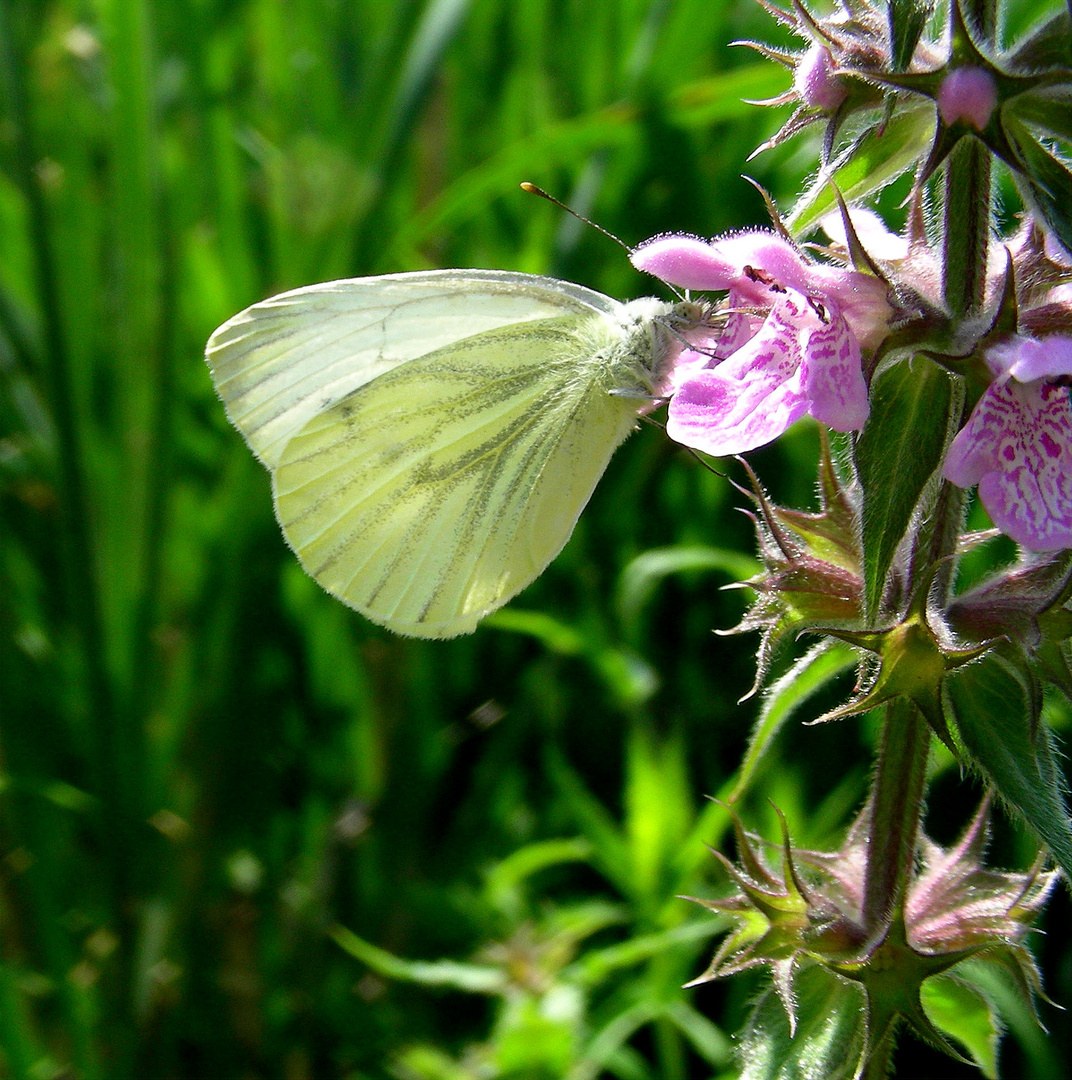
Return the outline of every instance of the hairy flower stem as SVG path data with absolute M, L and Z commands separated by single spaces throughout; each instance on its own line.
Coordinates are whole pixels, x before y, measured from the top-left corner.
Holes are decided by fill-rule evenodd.
M 902 903 L 913 868 L 921 815 L 930 738 L 930 731 L 920 710 L 907 698 L 897 698 L 889 704 L 872 790 L 872 803 L 862 917 L 868 935 L 880 934 L 888 924 L 892 912 Z
M 871 939 L 882 937 L 888 929 L 896 911 L 902 907 L 914 867 L 922 810 L 930 736 L 930 731 L 921 713 L 911 701 L 902 697 L 889 702 L 876 770 L 872 782 L 872 801 L 862 915 L 865 931 Z M 861 1080 L 884 1080 L 889 1076 L 895 1042 L 892 1028 L 873 1048 L 865 1064 Z
M 974 139 L 966 138 L 961 140 L 950 156 L 946 166 L 945 187 L 945 212 L 943 253 L 944 269 L 944 299 L 951 315 L 956 318 L 981 308 L 984 300 L 991 213 L 991 163 L 988 149 Z
M 901 911 L 914 868 L 926 783 L 926 773 L 931 731 L 920 709 L 905 696 L 889 702 L 871 794 L 872 803 L 862 917 L 866 932 L 873 938 L 881 937 Z M 943 295 L 954 323 L 982 309 L 985 301 L 987 258 L 990 235 L 992 189 L 990 155 L 985 146 L 973 138 L 962 138 L 946 163 L 943 228 Z M 963 512 L 960 493 L 943 483 L 928 526 L 916 538 L 909 591 L 929 580 L 937 567 L 949 566 Z M 868 1079 L 888 1076 L 894 1045 L 892 1031 L 873 1050 L 864 1070 Z M 976 0 L 967 14 L 980 33 L 992 28 L 995 0 Z M 941 570 L 944 580 L 937 583 L 943 594 L 949 586 L 950 570 Z

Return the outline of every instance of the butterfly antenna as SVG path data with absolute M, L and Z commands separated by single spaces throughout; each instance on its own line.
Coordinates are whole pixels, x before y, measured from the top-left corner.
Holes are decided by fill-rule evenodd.
M 525 192 L 536 195 L 550 202 L 568 213 L 576 219 L 598 231 L 628 252 L 632 253 L 632 249 L 619 238 L 601 226 L 573 210 L 569 206 L 531 182 L 522 182 L 520 186 Z

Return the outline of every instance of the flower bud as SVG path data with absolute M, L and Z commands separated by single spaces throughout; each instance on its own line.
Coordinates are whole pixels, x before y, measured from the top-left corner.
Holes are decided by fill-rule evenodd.
M 986 69 L 971 67 L 961 67 L 953 70 L 944 78 L 939 89 L 937 100 L 939 112 L 944 123 L 950 126 L 960 121 L 980 132 L 986 128 L 997 104 L 997 91 L 994 77 Z
M 794 76 L 794 90 L 801 101 L 806 107 L 828 112 L 834 112 L 847 96 L 847 90 L 841 77 L 836 74 L 837 66 L 829 49 L 815 43 L 799 61 Z

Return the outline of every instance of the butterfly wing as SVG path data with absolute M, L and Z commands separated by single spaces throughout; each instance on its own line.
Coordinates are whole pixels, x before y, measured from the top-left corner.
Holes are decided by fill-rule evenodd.
M 284 447 L 273 479 L 277 513 L 287 539 L 310 574 L 326 589 L 373 620 L 403 634 L 442 639 L 473 630 L 481 618 L 507 601 L 539 575 L 563 547 L 615 448 L 634 426 L 637 402 L 607 393 L 624 346 L 623 327 L 618 320 L 591 312 L 488 330 L 390 370 L 313 416 Z
M 313 417 L 386 372 L 471 335 L 514 324 L 591 311 L 614 313 L 622 306 L 607 297 L 577 285 L 538 276 L 497 271 L 445 270 L 326 282 L 281 294 L 246 309 L 214 331 L 205 351 L 215 385 L 235 426 L 243 433 L 256 455 L 271 470 L 278 465 L 288 440 Z

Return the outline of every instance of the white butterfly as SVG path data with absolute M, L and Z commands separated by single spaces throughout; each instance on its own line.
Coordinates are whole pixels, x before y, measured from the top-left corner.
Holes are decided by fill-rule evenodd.
M 497 271 L 447 270 L 336 281 L 297 289 L 253 305 L 216 329 L 207 345 L 207 361 L 229 416 L 272 476 L 276 513 L 286 538 L 305 568 L 325 589 L 367 617 L 401 634 L 440 639 L 466 633 L 535 579 L 562 549 L 616 447 L 634 427 L 638 412 L 664 391 L 670 371 L 689 331 L 704 326 L 708 308 L 688 301 L 673 305 L 650 298 L 623 304 L 586 288 L 551 278 Z

